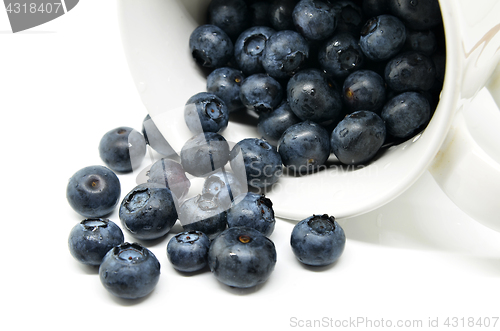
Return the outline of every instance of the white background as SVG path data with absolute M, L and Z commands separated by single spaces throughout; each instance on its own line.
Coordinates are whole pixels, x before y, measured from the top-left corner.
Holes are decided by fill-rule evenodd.
M 102 163 L 96 149 L 104 132 L 119 126 L 139 128 L 146 113 L 130 76 L 120 40 L 115 1 L 81 1 L 70 13 L 51 22 L 24 32 L 11 34 L 6 12 L 0 9 L 0 96 L 2 157 L 1 168 L 1 205 L 0 220 L 2 228 L 1 300 L 4 304 L 0 320 L 1 329 L 85 330 L 94 329 L 159 330 L 220 328 L 243 330 L 261 328 L 278 330 L 298 327 L 309 320 L 348 322 L 360 318 L 370 319 L 374 326 L 391 323 L 394 330 L 398 320 L 421 320 L 424 329 L 437 318 L 442 328 L 447 317 L 458 318 L 458 330 L 465 319 L 465 329 L 479 329 L 468 327 L 468 318 L 500 317 L 498 302 L 500 295 L 500 233 L 489 230 L 462 213 L 439 189 L 428 172 L 403 195 L 387 205 L 366 215 L 348 220 L 339 220 L 348 237 L 344 254 L 335 265 L 325 268 L 307 268 L 296 260 L 289 247 L 289 236 L 294 224 L 279 219 L 271 238 L 276 244 L 278 260 L 274 273 L 265 284 L 249 291 L 232 289 L 219 283 L 207 270 L 193 275 L 180 274 L 171 267 L 165 253 L 166 244 L 173 234 L 182 230 L 178 223 L 164 240 L 144 244 L 154 252 L 162 265 L 160 281 L 151 295 L 136 301 L 119 300 L 107 293 L 100 283 L 96 269 L 81 265 L 68 254 L 67 241 L 69 231 L 82 218 L 69 207 L 65 197 L 66 184 L 72 174 L 85 166 Z M 133 188 L 137 173 L 120 175 L 123 196 Z M 120 224 L 116 210 L 109 218 Z M 126 234 L 126 241 L 135 240 Z M 358 330 L 367 325 L 360 322 Z

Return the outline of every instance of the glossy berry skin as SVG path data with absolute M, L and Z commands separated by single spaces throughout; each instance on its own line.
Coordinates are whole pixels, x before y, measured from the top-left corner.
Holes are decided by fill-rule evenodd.
M 273 146 L 277 146 L 279 140 L 281 136 L 286 129 L 292 125 L 299 123 L 301 121 L 295 114 L 291 109 L 287 101 L 285 100 L 277 108 L 270 112 L 260 114 L 259 119 L 257 126 L 257 129 L 260 136 Z
M 337 12 L 329 1 L 315 0 L 301 0 L 295 7 L 292 13 L 293 20 L 296 30 L 300 33 L 307 39 L 316 41 L 325 39 L 331 36 L 334 32 L 337 26 L 338 17 L 337 16 Z
M 204 233 L 212 240 L 220 234 L 227 226 L 227 214 L 225 209 L 219 204 L 217 197 L 210 194 L 201 194 L 184 201 L 179 208 L 179 219 L 184 230 L 185 231 L 200 231 Z
M 204 182 L 202 190 L 202 194 L 209 194 L 216 197 L 220 206 L 225 210 L 229 209 L 235 197 L 241 194 L 247 192 L 246 175 L 240 176 L 235 175 L 235 173 L 225 170 L 221 170 L 207 177 Z
M 386 100 L 386 89 L 384 80 L 380 75 L 373 71 L 369 70 L 360 70 L 351 74 L 345 79 L 343 87 L 343 96 L 344 104 L 346 105 L 350 112 L 361 110 L 367 110 L 377 112 L 382 108 Z
M 270 2 L 269 13 L 269 18 L 271 27 L 278 31 L 281 30 L 291 30 L 295 29 L 292 14 L 295 7 L 299 0 L 274 0 Z
M 205 24 L 197 27 L 190 36 L 189 43 L 190 51 L 195 61 L 203 67 L 212 68 L 217 68 L 225 66 L 232 57 L 234 52 L 233 43 L 228 35 L 223 30 L 216 26 L 211 24 Z
M 232 169 L 245 169 L 246 175 L 246 181 L 249 186 L 257 188 L 262 188 L 270 186 L 277 182 L 282 173 L 282 162 L 279 154 L 274 147 L 270 145 L 267 141 L 257 138 L 245 138 L 236 144 L 231 151 L 230 156 L 230 162 Z
M 212 93 L 222 99 L 230 112 L 236 111 L 244 108 L 240 98 L 240 90 L 242 82 L 246 76 L 239 70 L 228 67 L 214 69 L 207 77 L 207 92 Z
M 388 134 L 394 137 L 404 139 L 410 138 L 413 135 L 426 124 L 427 124 L 430 118 L 430 104 L 426 97 L 417 92 L 405 92 L 396 96 L 389 100 L 382 110 L 381 117 L 385 122 Z
M 438 0 L 420 0 L 416 1 L 406 0 L 387 0 L 390 12 L 401 19 L 409 28 L 416 30 L 426 30 L 437 26 L 442 22 L 441 13 Z
M 283 91 L 281 85 L 277 80 L 266 74 L 261 73 L 248 76 L 242 83 L 240 91 L 240 97 L 241 101 L 245 107 L 258 113 L 267 112 L 271 111 L 280 104 L 283 98 Z
M 235 60 L 239 68 L 247 75 L 266 72 L 265 71 L 262 65 L 262 55 L 266 46 L 267 41 L 276 31 L 270 27 L 262 26 L 253 26 L 240 34 L 234 45 Z
M 386 65 L 384 75 L 387 85 L 393 90 L 397 92 L 412 91 L 425 91 L 430 89 L 434 84 L 436 77 L 436 69 L 433 61 L 429 57 L 417 52 L 411 51 L 409 52 L 401 53 L 390 60 Z
M 249 13 L 248 8 L 244 0 L 211 0 L 208 9 L 208 19 L 209 23 L 217 26 L 224 30 L 231 39 L 236 39 L 241 32 L 248 28 L 250 23 L 249 18 Z
M 115 247 L 106 254 L 99 268 L 99 276 L 102 284 L 110 293 L 120 298 L 127 299 L 137 299 L 145 296 L 152 292 L 158 283 L 160 275 L 160 263 L 154 254 L 148 249 L 137 243 L 130 243 L 127 242 Z
M 134 238 L 142 240 L 149 240 L 161 238 L 168 233 L 177 220 L 176 199 L 169 189 L 162 185 L 154 183 L 144 183 L 138 185 L 127 194 L 122 201 L 119 210 L 119 216 L 122 224 Z
M 99 145 L 99 154 L 103 162 L 113 171 L 125 173 L 130 172 L 139 167 L 145 156 L 146 152 L 146 142 L 143 135 L 139 132 L 129 127 L 119 127 L 107 132 L 101 139 Z
M 191 185 L 190 181 L 187 177 L 182 165 L 178 162 L 167 158 L 163 158 L 152 164 L 147 174 L 148 178 L 147 182 L 159 184 L 170 189 L 173 194 L 179 199 L 183 198 L 188 192 Z
M 346 32 L 342 32 L 340 33 L 336 33 L 330 38 L 320 45 L 318 52 L 318 59 L 321 69 L 323 69 L 329 77 L 338 78 L 345 78 L 351 73 L 359 69 L 363 66 L 365 57 L 359 45 L 358 39 L 351 34 Z
M 367 58 L 373 61 L 383 61 L 389 59 L 398 53 L 404 46 L 406 38 L 406 32 L 404 24 L 399 19 L 394 16 L 384 14 L 370 19 L 366 22 L 361 31 L 360 38 L 360 46 Z
M 272 201 L 263 195 L 250 192 L 237 196 L 231 207 L 227 213 L 228 228 L 242 226 L 253 228 L 259 231 L 263 234 L 268 237 L 273 233 L 276 221 L 275 220 Z
M 340 114 L 342 107 L 342 101 L 341 96 L 334 83 L 329 80 L 325 74 L 318 69 L 313 68 L 301 70 L 288 80 L 287 89 L 287 101 L 295 115 L 303 121 L 310 120 L 319 123 L 335 121 Z
M 211 173 L 220 169 L 229 161 L 229 146 L 224 137 L 219 134 L 210 132 L 204 132 L 196 135 L 189 139 L 184 145 L 181 150 L 180 155 L 181 164 L 185 171 L 196 177 L 202 177 L 207 176 Z
M 191 132 L 195 134 L 203 132 L 212 132 L 219 133 L 223 131 L 227 128 L 229 120 L 229 110 L 224 101 L 213 93 L 204 92 L 200 92 L 189 98 L 184 108 L 184 117 L 186 124 Z
M 177 234 L 169 240 L 166 250 L 167 252 L 167 256 L 173 267 L 177 270 L 183 272 L 194 272 L 202 269 L 207 266 L 208 252 L 210 245 L 210 240 L 207 235 L 199 231 L 186 231 Z
M 386 128 L 383 120 L 376 113 L 369 111 L 357 111 L 345 117 L 345 118 L 337 124 L 331 135 L 331 147 L 332 151 L 337 157 L 340 162 L 344 164 L 362 164 L 366 163 L 374 157 L 385 141 L 386 133 Z
M 291 77 L 302 68 L 309 55 L 309 43 L 298 32 L 290 30 L 282 30 L 284 31 L 279 31 L 272 35 L 267 42 L 266 47 L 262 56 L 262 64 L 265 70 L 268 74 L 276 79 L 285 79 Z
M 208 255 L 208 264 L 213 275 L 222 283 L 229 286 L 239 288 L 251 288 L 268 280 L 274 269 L 277 259 L 276 251 L 274 243 L 260 232 L 252 228 L 244 227 L 232 227 L 221 233 L 211 244 Z
M 316 171 L 320 166 L 324 165 L 330 154 L 330 150 L 329 135 L 326 129 L 318 124 L 310 121 L 305 121 L 291 126 L 284 132 L 278 144 L 278 151 L 282 159 L 283 164 L 291 171 L 299 174 Z
M 326 215 L 314 215 L 301 221 L 295 225 L 292 231 L 290 242 L 292 250 L 299 261 L 307 265 L 314 266 L 324 266 L 329 265 L 337 261 L 344 251 L 346 239 L 345 234 L 341 226 L 335 220 L 333 216 L 330 216 Z
M 106 167 L 97 165 L 83 168 L 76 172 L 69 180 L 66 191 L 66 196 L 69 204 L 76 212 L 85 217 L 92 218 L 101 217 L 110 214 L 115 208 L 119 202 L 121 191 L 121 187 L 119 179 L 113 171 Z
M 152 149 L 161 154 L 165 156 L 177 156 L 177 154 L 164 137 L 154 122 L 151 118 L 149 114 L 143 119 L 142 129 L 142 133 L 144 137 L 145 141 Z
M 78 261 L 84 264 L 96 266 L 100 265 L 102 260 L 108 251 L 114 247 L 119 245 L 124 242 L 124 236 L 122 231 L 118 225 L 108 219 L 93 218 L 95 219 L 86 219 L 75 225 L 70 232 L 68 240 L 68 244 L 71 255 Z

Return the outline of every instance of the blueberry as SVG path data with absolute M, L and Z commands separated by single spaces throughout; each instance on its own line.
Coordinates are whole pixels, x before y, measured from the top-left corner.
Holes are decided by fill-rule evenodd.
M 323 127 L 311 121 L 305 121 L 291 126 L 284 132 L 278 144 L 278 151 L 282 159 L 283 164 L 291 171 L 299 174 L 318 170 L 320 166 L 324 165 L 330 154 L 330 144 L 328 131 Z
M 276 251 L 274 243 L 260 232 L 252 228 L 244 227 L 233 227 L 226 230 L 219 235 L 211 244 L 208 255 L 208 263 L 212 273 L 220 282 L 231 287 L 242 288 L 249 288 L 265 282 L 273 272 L 277 259 Z
M 228 125 L 229 117 L 229 111 L 222 99 L 212 93 L 204 92 L 200 92 L 189 98 L 184 108 L 184 117 L 186 124 L 191 132 L 195 134 L 203 132 L 213 132 L 218 133 L 224 131 Z
M 233 40 L 237 38 L 239 34 L 247 28 L 250 24 L 249 17 L 249 10 L 244 0 L 211 0 L 211 1 L 208 7 L 208 22 L 219 27 Z
M 338 14 L 337 13 L 338 20 L 337 24 L 336 33 L 346 32 L 354 35 L 359 36 L 361 30 L 364 23 L 363 15 L 362 10 L 357 4 L 352 1 L 344 0 L 339 0 L 334 3 L 334 7 Z
M 390 99 L 384 107 L 381 114 L 382 119 L 386 122 L 387 133 L 394 137 L 404 139 L 410 138 L 413 135 L 429 121 L 430 117 L 430 104 L 426 97 L 417 92 L 404 92 Z
M 352 34 L 345 32 L 336 33 L 319 47 L 318 54 L 318 59 L 320 67 L 325 71 L 328 76 L 336 78 L 345 78 L 351 73 L 361 68 L 364 63 L 364 55 L 359 45 L 359 41 Z
M 142 133 L 144 137 L 145 141 L 152 149 L 161 154 L 165 156 L 176 156 L 177 154 L 167 141 L 159 130 L 154 122 L 151 118 L 149 114 L 143 119 L 142 129 Z
M 377 112 L 382 108 L 386 100 L 386 89 L 384 80 L 380 75 L 373 71 L 369 70 L 360 70 L 351 74 L 345 79 L 343 87 L 343 96 L 344 102 L 351 112 L 359 110 L 367 110 Z
M 179 233 L 170 239 L 167 245 L 166 252 L 167 250 L 167 256 L 173 267 L 177 270 L 183 272 L 194 272 L 202 269 L 207 266 L 208 252 L 210 245 L 210 240 L 207 235 L 199 231 L 187 231 Z
M 271 26 L 276 30 L 291 30 L 295 28 L 294 26 L 292 14 L 295 7 L 299 0 L 275 0 L 271 2 L 269 10 L 269 17 Z
M 312 68 L 297 72 L 288 82 L 287 87 L 287 99 L 291 109 L 297 117 L 303 120 L 310 120 L 319 123 L 335 121 L 341 112 L 342 106 L 341 96 L 334 83 L 329 80 L 325 74 L 318 69 Z
M 97 165 L 83 168 L 78 171 L 70 178 L 67 186 L 66 195 L 68 201 L 71 207 L 78 213 L 86 217 L 94 218 L 95 217 L 101 217 L 111 213 L 117 205 L 119 201 L 121 192 L 121 187 L 119 179 L 113 171 L 106 167 Z
M 231 207 L 227 212 L 227 219 L 228 227 L 237 227 L 241 226 L 253 228 L 259 231 L 263 234 L 268 237 L 273 233 L 276 224 L 272 201 L 263 195 L 250 192 L 237 196 Z
M 437 26 L 442 23 L 441 13 L 438 0 L 387 0 L 389 8 L 392 14 L 400 18 L 410 28 L 416 30 L 426 30 Z
M 235 60 L 239 68 L 247 75 L 266 72 L 265 71 L 262 65 L 262 55 L 266 46 L 267 41 L 276 31 L 270 27 L 260 26 L 253 26 L 240 34 L 234 45 Z
M 346 239 L 345 234 L 341 226 L 335 221 L 334 216 L 324 215 L 314 215 L 303 220 L 296 224 L 292 231 L 290 242 L 293 252 L 299 261 L 307 265 L 316 266 L 324 266 L 329 265 L 337 261 L 344 251 Z
M 386 128 L 383 120 L 374 112 L 361 110 L 353 113 L 347 116 L 341 121 L 337 125 L 333 131 L 331 137 L 331 147 L 332 151 L 337 157 L 340 162 L 344 164 L 362 164 L 367 162 L 373 158 L 385 141 L 386 133 Z
M 258 113 L 267 112 L 271 111 L 280 104 L 283 98 L 283 92 L 280 83 L 270 76 L 263 73 L 248 76 L 242 83 L 240 91 L 240 99 L 247 109 L 256 111 Z
M 147 172 L 148 182 L 160 184 L 170 189 L 173 194 L 179 199 L 183 198 L 188 192 L 191 185 L 190 181 L 187 177 L 182 165 L 178 162 L 167 158 L 162 158 L 154 163 Z
M 394 56 L 403 48 L 406 37 L 405 25 L 397 18 L 391 15 L 384 14 L 371 18 L 366 22 L 361 31 L 360 46 L 367 58 L 373 61 L 382 61 L 387 60 Z
M 274 147 L 270 145 L 267 141 L 257 138 L 245 138 L 237 143 L 230 152 L 230 162 L 232 169 L 245 169 L 247 182 L 249 186 L 257 188 L 265 188 L 277 182 L 282 172 L 282 162 L 279 154 Z
M 200 231 L 204 233 L 212 240 L 220 234 L 227 226 L 227 214 L 218 201 L 217 197 L 210 194 L 201 194 L 186 200 L 182 203 L 179 209 L 179 219 L 184 230 L 185 231 Z
M 189 139 L 184 145 L 181 150 L 180 155 L 181 164 L 185 171 L 196 177 L 203 177 L 223 167 L 229 161 L 229 147 L 227 142 L 224 137 L 219 134 L 210 132 L 204 132 L 196 135 Z
M 388 62 L 385 68 L 385 80 L 388 86 L 393 90 L 398 92 L 411 91 L 425 91 L 430 89 L 434 84 L 436 77 L 436 69 L 432 60 L 428 57 L 418 52 L 410 51 L 397 55 Z
M 271 3 L 266 0 L 261 1 L 255 1 L 248 4 L 248 8 L 250 17 L 250 26 L 266 26 L 270 27 L 271 25 L 269 14 L 270 10 Z
M 143 135 L 139 132 L 129 127 L 119 127 L 107 132 L 101 139 L 99 145 L 99 153 L 102 160 L 111 170 L 118 172 L 131 172 L 139 166 L 144 158 L 146 153 L 146 142 Z
M 160 263 L 153 253 L 148 249 L 137 243 L 130 243 L 126 242 L 111 249 L 105 256 L 99 268 L 99 274 L 101 282 L 106 289 L 112 294 L 120 298 L 127 299 L 135 299 L 143 297 L 152 292 L 158 283 L 160 274 Z
M 430 56 L 436 51 L 437 47 L 437 39 L 435 34 L 432 30 L 418 31 L 411 30 L 407 29 L 407 33 L 406 40 L 405 49 L 415 51 L 425 55 Z
M 108 219 L 94 218 L 86 219 L 75 225 L 72 229 L 69 235 L 68 242 L 69 249 L 71 254 L 75 259 L 84 264 L 98 266 L 108 251 L 114 247 L 119 245 L 124 242 L 124 236 L 122 231 L 118 225 Z
M 135 238 L 142 240 L 150 240 L 160 238 L 168 233 L 177 220 L 176 199 L 169 189 L 162 185 L 154 183 L 144 183 L 138 185 L 127 194 L 122 201 L 119 210 L 119 216 L 123 225 L 131 234 Z
M 210 194 L 216 197 L 221 207 L 226 210 L 230 208 L 231 204 L 235 197 L 242 193 L 247 192 L 246 183 L 246 176 L 243 177 L 237 176 L 232 172 L 221 169 L 221 170 L 207 177 L 204 182 L 202 190 L 202 194 Z
M 388 1 L 389 0 L 363 0 L 362 3 L 362 10 L 365 17 L 369 18 L 377 16 L 388 13 L 389 12 Z
M 305 39 L 298 32 L 290 30 L 285 30 L 277 32 L 270 37 L 267 42 L 266 47 L 262 56 L 262 64 L 266 72 L 271 76 L 277 79 L 285 79 L 290 77 L 296 73 L 302 67 L 309 56 L 309 45 Z
M 267 142 L 273 146 L 277 146 L 278 141 L 285 130 L 292 125 L 299 123 L 301 121 L 294 113 L 289 106 L 288 101 L 284 100 L 277 108 L 270 112 L 266 113 L 260 113 L 259 120 L 257 126 L 257 130 L 263 139 L 267 140 Z
M 240 92 L 241 84 L 245 76 L 240 70 L 228 67 L 214 69 L 207 77 L 207 91 L 214 94 L 224 101 L 229 111 L 232 112 L 244 108 L 240 98 Z
M 216 68 L 225 66 L 233 56 L 234 49 L 233 48 L 233 44 L 229 36 L 220 28 L 214 25 L 206 24 L 197 27 L 190 36 L 189 43 L 190 52 L 197 63 L 204 67 L 211 68 Z
M 325 39 L 331 36 L 334 32 L 337 26 L 338 16 L 337 18 L 337 13 L 330 1 L 314 0 L 301 0 L 295 7 L 292 13 L 293 22 L 297 31 L 303 35 L 307 39 L 316 41 Z

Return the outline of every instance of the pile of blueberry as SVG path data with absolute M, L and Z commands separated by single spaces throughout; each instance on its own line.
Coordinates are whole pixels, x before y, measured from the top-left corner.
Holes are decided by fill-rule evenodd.
M 258 116 L 258 131 L 262 138 L 275 147 L 285 168 L 304 174 L 317 170 L 332 154 L 343 165 L 365 165 L 386 147 L 405 141 L 424 129 L 436 108 L 444 77 L 445 49 L 443 25 L 438 0 L 212 0 L 208 6 L 207 23 L 196 28 L 190 36 L 189 45 L 192 56 L 201 66 L 208 69 L 207 92 L 200 93 L 187 102 L 197 104 L 198 118 L 194 111 L 186 113 L 186 121 L 191 129 L 195 120 L 204 131 L 221 133 L 228 125 L 228 112 L 249 111 Z
M 167 256 L 174 269 L 183 272 L 194 272 L 208 267 L 220 282 L 232 287 L 249 288 L 267 281 L 277 262 L 275 245 L 269 238 L 276 227 L 272 201 L 263 195 L 250 192 L 243 187 L 247 184 L 225 168 L 230 153 L 227 143 L 223 144 L 226 156 L 223 162 L 219 164 L 217 152 L 211 152 L 211 142 L 221 142 L 210 133 L 204 133 L 187 142 L 179 158 L 148 116 L 144 119 L 142 133 L 128 127 L 119 127 L 108 132 L 102 138 L 99 145 L 100 157 L 106 166 L 98 165 L 86 167 L 78 171 L 71 177 L 67 186 L 66 197 L 71 207 L 86 219 L 73 226 L 68 241 L 69 251 L 75 259 L 84 264 L 98 266 L 101 283 L 112 294 L 125 299 L 141 298 L 152 292 L 160 278 L 160 263 L 154 254 L 142 244 L 125 242 L 122 228 L 139 241 L 144 242 L 165 237 L 179 219 L 184 230 L 170 238 L 166 247 Z M 342 253 L 345 243 L 345 234 L 333 217 L 322 215 L 303 220 L 291 236 L 291 246 L 299 261 L 309 265 L 327 265 L 337 260 Z M 133 188 L 120 202 L 121 186 L 118 174 L 129 173 L 137 169 L 143 161 L 148 144 L 164 157 L 153 163 L 147 172 L 147 180 Z M 192 185 L 187 175 L 204 177 L 203 191 L 191 198 L 185 198 Z M 119 205 L 120 226 L 105 217 Z M 207 156 L 210 162 L 202 162 Z M 197 139 L 205 142 L 197 144 Z

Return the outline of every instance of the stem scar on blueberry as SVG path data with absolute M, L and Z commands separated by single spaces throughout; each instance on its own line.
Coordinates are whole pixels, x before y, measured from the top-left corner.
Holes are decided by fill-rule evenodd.
M 251 242 L 251 240 L 252 240 L 250 236 L 246 235 L 240 235 L 238 238 L 238 239 L 240 242 L 245 244 Z
M 125 134 L 127 131 L 124 129 L 120 129 L 116 132 L 121 135 L 121 134 Z

